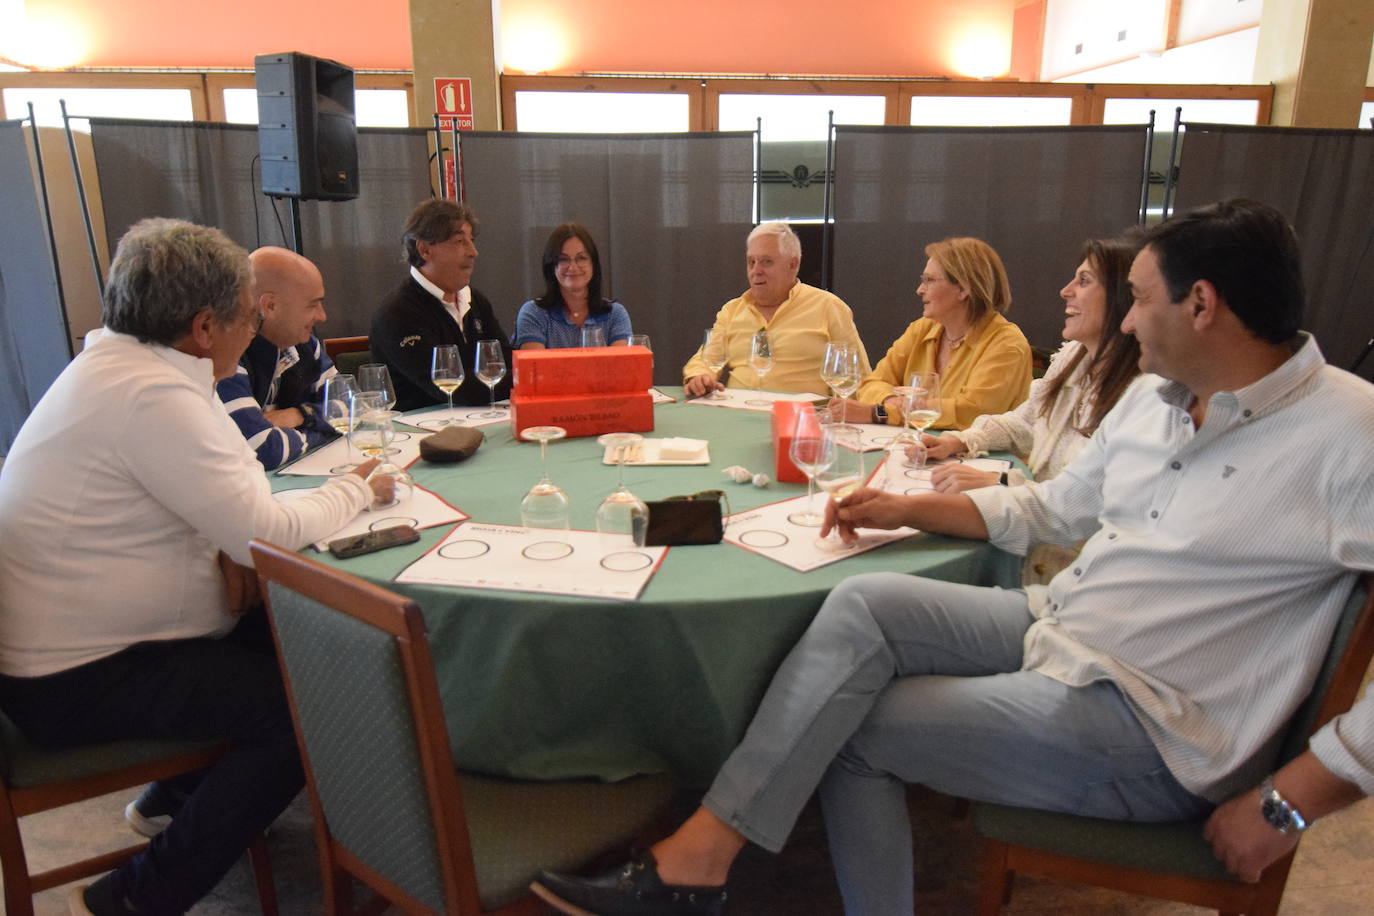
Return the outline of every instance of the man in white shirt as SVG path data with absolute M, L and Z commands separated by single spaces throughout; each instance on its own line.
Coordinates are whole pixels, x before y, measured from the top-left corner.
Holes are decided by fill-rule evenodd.
M 979 588 L 889 574 L 857 576 L 837 586 L 775 677 L 746 735 L 689 821 L 618 878 L 584 881 L 546 873 L 535 889 L 566 913 L 578 906 L 598 914 L 719 912 L 729 866 L 746 841 L 779 850 L 807 798 L 819 787 L 834 866 L 848 913 L 912 913 L 912 847 L 903 784 L 917 782 L 967 798 L 1123 820 L 1159 821 L 1203 816 L 1216 854 L 1246 881 L 1297 843 L 1294 828 L 1374 791 L 1374 696 L 1321 729 L 1303 754 L 1274 773 L 1277 738 L 1309 689 L 1358 571 L 1374 570 L 1374 480 L 1357 457 L 1374 448 L 1374 386 L 1325 364 L 1313 338 L 1299 331 L 1304 294 L 1297 241 L 1282 214 L 1260 203 L 1227 200 L 1154 228 L 1129 273 L 1134 303 L 1122 326 L 1140 340 L 1143 376 L 1128 390 L 1075 461 L 1046 483 L 909 497 L 862 489 L 830 508 L 827 524 L 852 541 L 857 527 L 911 527 L 991 541 L 1017 554 L 1044 540 L 1064 545 L 1088 538 L 1080 557 L 1049 584 L 1014 590 Z M 693 911 L 674 903 L 674 894 L 700 902 Z
M 258 598 L 247 544 L 254 536 L 297 548 L 332 533 L 363 509 L 385 485 L 364 482 L 369 466 L 330 481 L 307 498 L 277 503 L 255 455 L 215 397 L 214 383 L 231 375 L 262 319 L 249 295 L 252 275 L 246 253 L 217 230 L 160 218 L 137 223 L 122 239 L 112 260 L 102 316 L 107 332 L 63 370 L 19 432 L 0 478 L 0 707 L 34 742 L 73 745 L 129 738 L 229 739 L 233 749 L 197 779 L 179 783 L 190 795 L 148 850 L 70 898 L 75 913 L 180 913 L 205 894 L 300 789 L 302 777 L 288 710 L 261 609 L 245 614 Z

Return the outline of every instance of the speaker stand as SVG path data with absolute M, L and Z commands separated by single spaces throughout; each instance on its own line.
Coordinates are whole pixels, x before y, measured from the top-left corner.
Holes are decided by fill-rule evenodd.
M 291 224 L 291 247 L 297 254 L 304 255 L 302 239 L 302 232 L 299 200 L 291 196 L 288 201 Z

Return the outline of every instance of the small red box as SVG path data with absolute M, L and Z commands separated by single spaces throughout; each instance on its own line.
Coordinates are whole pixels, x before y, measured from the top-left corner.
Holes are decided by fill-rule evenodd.
M 565 428 L 569 437 L 582 437 L 611 432 L 644 432 L 654 430 L 653 397 L 646 390 L 600 394 L 557 395 L 532 397 L 513 394 L 511 398 L 511 417 L 512 429 L 518 439 L 520 431 L 529 427 L 550 425 Z
M 810 424 L 819 425 L 815 415 L 815 409 L 809 401 L 775 401 L 772 408 L 772 438 L 775 460 L 775 478 L 781 482 L 806 483 L 807 477 L 790 459 L 790 450 L 798 412 L 808 415 Z
M 519 350 L 514 353 L 513 393 L 523 396 L 577 395 L 645 391 L 652 385 L 653 355 L 647 348 L 634 346 L 612 347 Z

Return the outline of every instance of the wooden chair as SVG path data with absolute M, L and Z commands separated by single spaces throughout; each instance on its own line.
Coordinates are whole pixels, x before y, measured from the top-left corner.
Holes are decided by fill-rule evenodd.
M 1264 916 L 1277 913 L 1293 858 L 1291 853 L 1268 867 L 1256 884 L 1241 883 L 1216 860 L 1201 833 L 1206 819 L 1163 823 L 1120 822 L 975 802 L 972 819 L 982 838 L 979 914 L 997 914 L 1010 895 L 1012 878 L 1019 872 L 1070 883 L 1087 884 L 1216 909 L 1222 913 Z M 1374 574 L 1365 574 L 1350 598 L 1333 635 L 1332 643 L 1309 697 L 1296 712 L 1284 740 L 1279 763 L 1287 762 L 1305 750 L 1310 735 L 1353 704 L 1374 653 Z
M 32 895 L 80 879 L 106 873 L 147 847 L 146 841 L 36 874 L 30 873 L 19 825 L 19 817 L 69 805 L 123 789 L 199 770 L 211 765 L 225 752 L 225 744 L 133 740 L 63 748 L 41 746 L 30 743 L 6 716 L 0 713 L 0 858 L 3 862 L 5 911 L 11 916 L 33 916 Z M 265 916 L 277 915 L 277 903 L 266 845 L 260 836 L 249 851 L 262 911 Z
M 354 374 L 361 365 L 375 361 L 369 348 L 370 342 L 368 336 L 358 336 L 354 337 L 330 338 L 322 342 L 326 353 L 334 364 L 339 373 Z
M 350 912 L 352 901 L 351 875 L 389 902 L 413 914 L 544 913 L 543 904 L 528 893 L 528 884 L 541 868 L 577 870 L 606 850 L 630 843 L 661 813 L 672 793 L 665 777 L 645 776 L 612 785 L 592 781 L 524 782 L 460 773 L 455 769 L 423 619 L 413 601 L 298 554 L 255 540 L 250 547 L 266 594 L 314 809 L 327 914 Z

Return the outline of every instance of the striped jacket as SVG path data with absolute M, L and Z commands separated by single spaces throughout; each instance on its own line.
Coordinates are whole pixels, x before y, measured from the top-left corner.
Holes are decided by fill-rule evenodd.
M 326 381 L 337 372 L 318 339 L 313 334 L 306 343 L 293 347 L 298 359 L 281 373 L 273 385 L 279 350 L 260 334 L 252 341 L 241 359 L 235 375 L 217 383 L 218 396 L 266 470 L 271 470 L 297 458 L 305 451 L 332 438 L 335 434 L 325 421 L 322 409 L 323 391 Z M 301 409 L 306 422 L 294 429 L 273 426 L 263 415 L 263 410 L 293 408 Z

